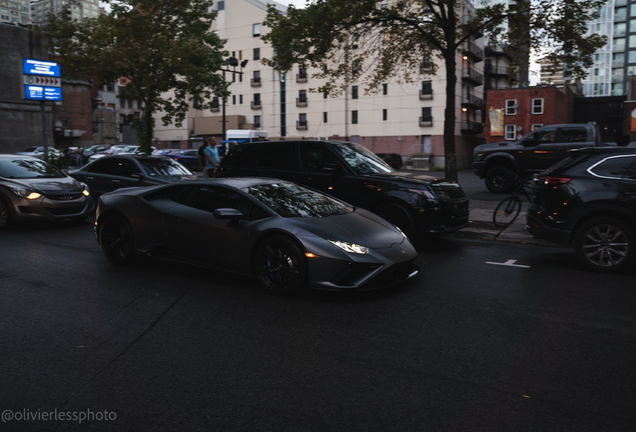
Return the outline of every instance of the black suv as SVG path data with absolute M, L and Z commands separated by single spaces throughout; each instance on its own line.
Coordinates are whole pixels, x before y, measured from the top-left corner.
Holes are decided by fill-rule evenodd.
M 533 202 L 527 214 L 527 228 L 534 236 L 551 242 L 574 247 L 578 258 L 589 269 L 605 272 L 617 271 L 628 268 L 636 260 L 636 148 L 590 148 L 571 151 L 570 156 L 535 178 L 533 188 Z
M 463 190 L 457 183 L 407 172 L 398 172 L 364 147 L 354 143 L 329 141 L 280 141 L 243 144 L 231 148 L 216 173 L 216 177 L 260 176 L 277 178 L 305 185 L 331 195 L 353 205 L 368 209 L 396 225 L 409 237 L 414 238 L 419 234 L 444 234 L 463 228 L 468 224 L 469 202 Z

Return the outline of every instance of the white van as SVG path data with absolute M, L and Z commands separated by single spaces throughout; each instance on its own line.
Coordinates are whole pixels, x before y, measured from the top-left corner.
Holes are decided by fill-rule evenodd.
M 233 141 L 237 143 L 249 142 L 266 141 L 268 140 L 268 131 L 252 130 L 226 130 L 226 140 L 222 143 L 229 143 Z

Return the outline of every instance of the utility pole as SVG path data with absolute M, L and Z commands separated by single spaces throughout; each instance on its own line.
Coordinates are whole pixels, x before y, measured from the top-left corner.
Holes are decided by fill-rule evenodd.
M 235 74 L 243 75 L 242 69 L 247 65 L 248 61 L 247 59 L 240 62 L 240 71 L 236 71 L 236 67 L 239 66 L 239 60 L 234 57 L 229 57 L 227 60 L 227 64 L 235 69 L 231 70 L 227 68 L 222 70 L 224 79 L 225 81 L 226 72 L 232 73 L 233 81 Z M 226 136 L 226 109 L 227 97 L 228 95 L 226 90 L 223 94 L 222 119 L 222 140 L 225 140 Z

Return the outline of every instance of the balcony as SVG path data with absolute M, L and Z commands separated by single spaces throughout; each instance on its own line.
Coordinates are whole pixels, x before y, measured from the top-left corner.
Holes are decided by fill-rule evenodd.
M 308 103 L 306 98 L 296 98 L 296 106 L 299 107 L 307 107 Z
M 307 75 L 305 74 L 296 74 L 296 82 L 299 83 L 306 83 L 307 81 Z
M 461 133 L 468 134 L 478 134 L 482 132 L 483 130 L 483 125 L 481 122 L 473 121 L 462 121 L 461 124 Z
M 299 130 L 307 130 L 308 128 L 308 122 L 306 121 L 297 121 L 296 124 L 296 129 Z
M 467 95 L 462 97 L 462 101 L 461 103 L 462 107 L 478 109 L 481 109 L 483 106 L 483 99 L 477 97 L 472 95 Z
M 218 112 L 220 111 L 220 107 L 218 105 L 216 106 L 212 106 L 210 109 L 211 112 Z
M 258 101 L 251 101 L 251 109 L 254 110 L 259 110 L 263 107 L 261 106 L 261 102 L 260 100 Z
M 497 66 L 487 65 L 485 69 L 485 73 L 487 76 L 494 77 L 510 77 L 510 75 L 509 68 L 504 66 Z
M 510 49 L 500 44 L 490 44 L 485 47 L 485 57 L 491 57 L 504 56 L 512 59 L 512 56 L 510 52 Z
M 422 100 L 432 100 L 433 98 L 433 90 L 431 89 L 427 89 L 429 90 L 420 90 L 419 93 L 419 99 Z
M 432 127 L 433 125 L 433 118 L 432 116 L 430 117 L 419 117 L 419 126 L 422 127 Z
M 484 55 L 484 51 L 477 46 L 477 45 L 472 42 L 467 42 L 465 47 L 462 48 L 462 54 L 472 58 L 474 62 L 479 62 L 483 61 Z
M 464 82 L 471 83 L 476 86 L 484 85 L 483 84 L 483 75 L 475 71 L 474 69 L 470 68 L 464 68 L 462 71 L 462 79 Z
M 251 81 L 251 87 L 261 87 L 261 78 L 259 77 L 255 78 L 252 78 Z

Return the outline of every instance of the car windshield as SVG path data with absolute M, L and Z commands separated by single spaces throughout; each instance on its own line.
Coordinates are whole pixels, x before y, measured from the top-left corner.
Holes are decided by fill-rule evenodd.
M 353 212 L 353 207 L 347 205 L 326 195 L 314 191 L 292 183 L 276 183 L 248 187 L 243 189 L 247 193 L 283 217 L 288 218 L 325 217 L 343 215 Z
M 35 152 L 41 149 L 39 148 L 41 147 L 34 146 L 32 147 L 30 147 L 24 150 L 24 152 Z
M 157 157 L 152 157 L 148 158 L 142 158 L 138 159 L 139 163 L 144 167 L 144 169 L 149 176 L 158 176 L 181 175 L 193 175 L 193 173 L 177 162 L 169 158 Z
M 41 160 L 33 158 L 34 159 L 0 159 L 0 177 L 15 179 L 48 178 L 64 178 L 67 176 L 52 166 Z
M 138 148 L 138 146 L 128 146 L 126 147 L 121 148 L 118 150 L 118 154 L 130 154 L 135 153 L 135 152 Z
M 384 173 L 395 172 L 395 170 L 374 154 L 362 146 L 354 143 L 340 142 L 342 143 L 331 143 L 331 148 L 338 153 L 355 172 L 357 174 L 365 174 Z

